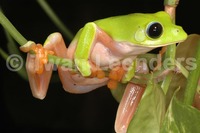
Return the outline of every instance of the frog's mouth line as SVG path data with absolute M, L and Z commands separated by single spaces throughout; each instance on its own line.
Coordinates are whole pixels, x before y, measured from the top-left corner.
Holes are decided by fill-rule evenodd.
M 170 45 L 174 44 L 178 44 L 185 41 L 186 40 L 180 40 L 182 41 L 168 43 L 167 44 L 159 45 L 159 47 L 167 46 Z M 152 48 L 154 47 L 158 47 L 156 46 L 152 46 Z M 151 47 L 150 45 L 149 47 Z
M 183 40 L 173 42 L 160 45 L 153 45 L 149 44 L 149 45 L 144 44 L 146 45 L 142 44 L 129 44 L 131 47 L 131 45 L 134 46 L 143 47 L 156 48 L 170 45 L 174 44 L 178 44 L 185 41 L 185 39 Z
M 126 88 L 120 103 L 117 112 L 117 114 L 115 122 L 115 131 L 118 133 L 124 133 L 126 132 L 130 122 L 136 111 L 139 103 L 141 99 L 144 92 L 145 88 L 135 84 L 131 83 L 129 83 Z

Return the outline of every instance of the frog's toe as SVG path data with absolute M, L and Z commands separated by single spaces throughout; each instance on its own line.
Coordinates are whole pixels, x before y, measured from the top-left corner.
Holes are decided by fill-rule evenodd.
M 111 70 L 108 76 L 110 80 L 109 79 L 108 85 L 107 83 L 108 88 L 113 89 L 117 88 L 118 81 L 119 82 L 121 82 L 124 76 L 125 72 L 126 71 L 122 68 L 124 67 L 119 67 L 121 66 L 117 67 L 116 67 Z

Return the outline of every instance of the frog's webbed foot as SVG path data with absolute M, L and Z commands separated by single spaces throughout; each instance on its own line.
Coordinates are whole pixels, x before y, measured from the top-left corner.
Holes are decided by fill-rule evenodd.
M 106 73 L 99 67 L 96 65 L 92 63 L 90 63 L 91 69 L 91 75 L 88 77 L 94 78 L 95 77 L 99 79 L 102 79 L 106 77 Z
M 109 79 L 110 79 L 108 83 L 108 88 L 113 89 L 117 88 L 117 86 L 118 82 L 125 83 L 127 83 L 134 77 L 135 73 L 136 64 L 136 60 L 134 60 L 130 65 L 125 67 L 124 65 L 123 67 L 123 63 L 121 66 L 118 66 L 111 70 L 111 72 L 109 74 Z
M 41 99 L 43 99 L 46 95 L 52 72 L 53 65 L 48 63 L 48 54 L 53 54 L 53 52 L 44 48 L 41 44 L 36 44 L 33 42 L 29 41 L 24 45 L 21 48 L 20 46 L 21 51 L 25 52 L 29 52 L 29 51 L 33 52 L 32 54 L 28 53 L 27 56 L 26 64 L 26 68 L 29 80 L 32 93 L 34 97 Z

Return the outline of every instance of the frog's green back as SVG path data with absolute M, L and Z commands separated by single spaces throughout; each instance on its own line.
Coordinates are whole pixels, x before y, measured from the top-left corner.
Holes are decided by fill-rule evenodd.
M 127 40 L 127 35 L 132 35 L 137 28 L 138 26 L 138 22 L 140 25 L 144 25 L 141 23 L 143 23 L 149 18 L 144 17 L 143 18 L 144 14 L 136 13 L 132 13 L 134 14 L 130 14 L 121 16 L 110 17 L 108 18 L 95 21 L 96 24 L 107 33 L 114 38 L 119 41 L 122 40 Z M 146 14 L 145 16 L 147 16 Z M 150 20 L 151 22 L 151 19 Z
M 136 13 L 126 15 L 122 16 L 110 17 L 108 18 L 95 21 L 96 24 L 103 30 L 111 36 L 114 40 L 119 41 L 125 41 L 130 42 L 134 44 L 148 46 L 152 46 L 152 47 L 180 41 L 186 39 L 187 35 L 181 27 L 179 26 L 174 25 L 171 20 L 169 15 L 165 12 L 164 11 L 160 11 L 160 12 L 150 14 Z M 163 32 L 161 36 L 158 38 L 152 38 L 147 35 L 146 31 L 148 27 L 148 25 L 153 22 L 157 22 L 161 24 L 163 28 Z

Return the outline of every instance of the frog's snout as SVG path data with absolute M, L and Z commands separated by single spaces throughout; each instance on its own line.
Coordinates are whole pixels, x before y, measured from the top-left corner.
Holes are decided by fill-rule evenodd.
M 180 38 L 181 40 L 185 40 L 187 38 L 187 34 L 183 29 L 181 26 L 175 26 L 177 27 L 173 28 L 172 33 L 174 36 Z
M 176 26 L 172 31 L 172 32 L 174 35 L 178 35 L 181 31 L 183 31 L 182 27 L 178 26 Z

